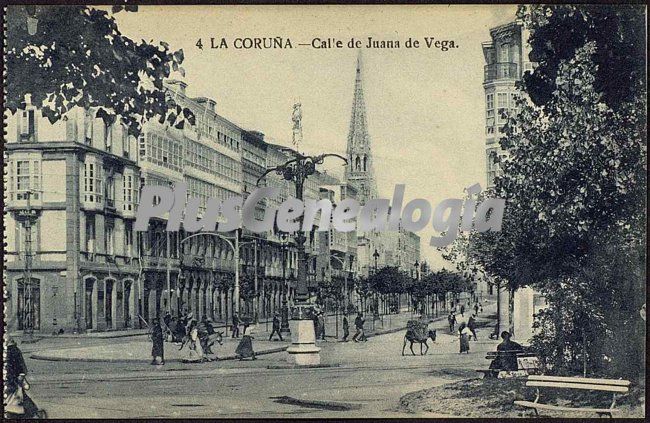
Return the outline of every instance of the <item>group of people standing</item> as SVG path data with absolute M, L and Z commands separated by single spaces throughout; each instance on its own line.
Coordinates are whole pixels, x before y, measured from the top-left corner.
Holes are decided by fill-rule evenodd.
M 367 341 L 364 329 L 365 319 L 362 312 L 358 312 L 354 322 L 356 331 L 352 338 L 353 341 L 356 342 Z M 349 335 L 349 323 L 347 315 L 343 315 L 343 336 L 342 341 L 347 343 Z
M 180 344 L 180 351 L 187 345 L 188 355 L 183 362 L 195 362 L 214 361 L 207 355 L 213 353 L 211 348 L 216 341 L 221 344 L 222 332 L 216 332 L 212 323 L 205 316 L 198 322 L 191 313 L 184 313 L 178 317 L 173 317 L 167 312 L 162 320 L 155 318 L 151 327 L 152 353 L 152 365 L 164 365 L 164 341 Z M 256 359 L 252 344 L 254 326 L 244 322 L 242 338 L 235 352 L 240 359 L 249 358 Z M 233 338 L 239 338 L 240 334 L 239 327 L 240 320 L 236 312 L 233 316 Z
M 460 344 L 460 353 L 469 353 L 469 342 L 473 337 L 476 342 L 477 340 L 476 327 L 477 325 L 476 320 L 479 312 L 482 312 L 482 306 L 477 302 L 474 306 L 474 311 L 468 313 L 468 316 L 465 316 L 466 308 L 464 304 L 463 304 L 458 307 L 453 307 L 448 316 L 449 332 L 453 334 L 458 323 L 458 329 Z

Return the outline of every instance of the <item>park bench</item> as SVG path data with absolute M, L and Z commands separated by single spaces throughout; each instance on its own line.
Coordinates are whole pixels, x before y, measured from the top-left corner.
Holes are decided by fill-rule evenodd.
M 532 401 L 514 401 L 514 404 L 527 408 L 533 408 L 536 415 L 539 415 L 538 410 L 542 410 L 584 412 L 596 413 L 600 416 L 607 415 L 611 416 L 620 410 L 615 409 L 616 403 L 617 395 L 627 393 L 629 389 L 630 382 L 626 380 L 620 380 L 574 377 L 563 377 L 532 375 L 527 378 L 526 387 L 536 387 L 536 398 Z M 540 402 L 540 388 L 563 389 L 578 389 L 583 390 L 612 392 L 612 400 L 609 408 L 581 407 L 559 406 Z
M 491 351 L 487 353 L 485 358 L 491 362 L 501 354 L 516 354 L 518 367 L 517 371 L 509 371 L 511 376 L 526 376 L 539 371 L 539 360 L 534 353 L 518 350 L 514 351 Z M 502 369 L 491 369 L 477 369 L 476 372 L 483 373 L 485 378 L 497 378 L 501 372 L 507 372 Z

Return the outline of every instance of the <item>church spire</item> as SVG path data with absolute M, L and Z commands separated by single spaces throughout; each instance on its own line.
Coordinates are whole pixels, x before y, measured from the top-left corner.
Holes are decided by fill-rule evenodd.
M 359 199 L 363 202 L 376 195 L 376 186 L 372 163 L 372 157 L 370 137 L 368 133 L 368 129 L 364 96 L 362 74 L 362 60 L 361 51 L 359 51 L 357 61 L 355 83 L 350 125 L 347 146 L 347 152 L 348 164 L 346 168 L 346 179 L 356 186 L 359 193 Z

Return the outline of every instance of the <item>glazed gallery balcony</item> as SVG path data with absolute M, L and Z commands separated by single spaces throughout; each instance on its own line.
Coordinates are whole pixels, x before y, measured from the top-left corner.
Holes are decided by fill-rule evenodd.
M 502 63 L 497 63 L 489 64 L 484 66 L 484 82 L 489 82 L 494 80 L 505 79 L 519 79 L 518 65 L 515 63 L 504 62 Z

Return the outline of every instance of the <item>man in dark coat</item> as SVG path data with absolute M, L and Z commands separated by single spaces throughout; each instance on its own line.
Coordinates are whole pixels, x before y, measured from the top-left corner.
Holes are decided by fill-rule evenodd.
M 516 353 L 523 351 L 523 347 L 516 342 L 510 340 L 511 336 L 509 332 L 503 331 L 501 335 L 503 342 L 497 346 L 497 357 L 492 362 L 489 367 L 490 369 L 494 369 L 514 371 L 518 370 L 517 356 Z
M 269 337 L 269 342 L 273 337 L 276 333 L 282 342 L 283 340 L 280 329 L 280 321 L 278 313 L 275 313 L 273 317 L 272 327 L 272 331 Z
M 39 416 L 39 409 L 32 399 L 28 396 L 26 390 L 29 389 L 25 376 L 28 371 L 21 351 L 13 339 L 9 339 L 7 342 L 6 356 L 5 363 L 6 367 L 5 392 L 6 396 L 5 401 L 18 390 L 22 388 L 22 400 L 20 405 L 24 411 L 22 414 L 13 414 L 5 408 L 5 417 L 14 418 L 34 418 Z M 8 403 L 5 402 L 5 406 L 8 407 Z
M 152 365 L 158 364 L 156 360 L 157 357 L 160 357 L 160 364 L 164 366 L 164 337 L 161 325 L 159 319 L 155 318 L 153 322 L 152 335 L 151 334 L 153 344 L 152 349 Z
M 232 317 L 232 338 L 239 338 L 239 326 L 240 322 L 238 314 L 235 312 Z
M 14 392 L 21 383 L 21 379 L 27 374 L 27 368 L 22 353 L 12 338 L 7 342 L 6 363 L 6 375 L 5 386 L 8 392 Z
M 363 313 L 359 312 L 355 320 L 355 326 L 357 331 L 353 337 L 354 338 L 352 338 L 354 342 L 358 342 L 359 340 L 366 341 L 367 339 L 365 336 L 364 332 L 364 328 L 363 328 L 365 321 L 363 318 Z
M 323 311 L 319 311 L 317 315 L 318 328 L 317 337 L 318 338 L 322 340 L 325 340 L 325 324 L 324 315 Z
M 347 339 L 349 335 L 349 323 L 348 319 L 346 315 L 344 315 L 342 325 L 343 323 L 343 336 L 342 340 L 343 342 L 347 342 L 348 341 Z
M 475 341 L 477 341 L 476 328 L 476 316 L 477 315 L 473 314 L 469 317 L 468 321 L 467 326 L 470 330 Z

